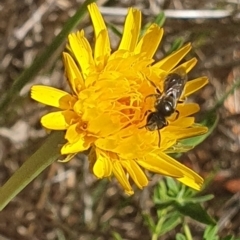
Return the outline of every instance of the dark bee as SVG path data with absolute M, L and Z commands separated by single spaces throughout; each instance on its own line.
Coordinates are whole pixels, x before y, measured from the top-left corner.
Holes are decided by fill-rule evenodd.
M 160 133 L 160 129 L 161 129 L 168 125 L 168 122 L 166 118 L 171 116 L 172 114 L 176 112 L 177 113 L 176 118 L 177 119 L 179 115 L 179 113 L 176 109 L 178 103 L 183 102 L 180 99 L 183 93 L 185 85 L 187 80 L 187 76 L 185 72 L 181 71 L 181 73 L 170 73 L 166 78 L 164 82 L 163 93 L 160 92 L 160 91 L 154 83 L 150 81 L 152 85 L 154 85 L 156 89 L 157 93 L 158 94 L 153 94 L 146 97 L 152 97 L 152 96 L 156 97 L 156 100 L 154 105 L 155 109 L 155 111 L 147 111 L 151 113 L 147 116 L 147 117 L 145 126 L 147 130 L 152 131 L 158 130 L 159 140 L 158 146 L 160 147 L 160 140 L 161 142 Z

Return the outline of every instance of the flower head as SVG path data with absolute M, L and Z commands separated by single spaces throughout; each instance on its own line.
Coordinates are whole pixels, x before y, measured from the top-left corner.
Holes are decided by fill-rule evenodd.
M 107 28 L 95 3 L 88 6 L 95 33 L 95 45 L 93 50 L 84 35 L 84 31 L 70 34 L 68 40 L 67 51 L 63 55 L 66 77 L 71 88 L 71 93 L 46 86 L 33 86 L 31 94 L 32 98 L 42 103 L 58 108 L 60 110 L 49 113 L 42 117 L 41 122 L 44 127 L 54 130 L 66 130 L 66 143 L 61 149 L 62 154 L 70 155 L 90 149 L 89 159 L 91 170 L 97 178 L 109 177 L 113 175 L 117 178 L 126 193 L 132 194 L 133 190 L 129 178 L 141 189 L 148 184 L 148 179 L 144 173 L 144 169 L 164 175 L 173 177 L 192 188 L 199 190 L 203 182 L 202 178 L 194 172 L 169 156 L 167 152 L 184 150 L 177 147 L 179 140 L 205 133 L 207 129 L 194 123 L 194 119 L 191 115 L 199 111 L 199 106 L 194 103 L 184 103 L 185 98 L 204 86 L 208 81 L 206 77 L 201 77 L 187 82 L 180 100 L 176 107 L 177 113 L 167 119 L 167 125 L 158 130 L 150 131 L 145 127 L 147 115 L 155 110 L 156 94 L 156 87 L 161 93 L 166 77 L 171 73 L 183 71 L 187 74 L 196 64 L 195 58 L 178 65 L 192 47 L 188 44 L 160 61 L 155 62 L 153 56 L 160 43 L 164 30 L 153 23 L 140 39 L 141 17 L 141 12 L 135 9 L 130 8 L 127 15 L 121 41 L 117 50 L 112 53 Z

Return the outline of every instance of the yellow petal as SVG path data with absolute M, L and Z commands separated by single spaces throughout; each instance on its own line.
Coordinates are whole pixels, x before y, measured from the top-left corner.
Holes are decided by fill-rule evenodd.
M 185 117 L 183 118 L 179 118 L 171 122 L 171 124 L 170 124 L 165 128 L 169 131 L 173 131 L 174 134 L 177 135 L 175 132 L 177 131 L 176 127 L 177 127 L 179 131 L 183 131 L 184 126 L 185 127 L 188 127 L 194 124 L 194 122 L 195 118 L 193 117 Z M 171 129 L 172 128 L 174 129 Z M 164 132 L 164 129 L 163 130 Z
M 65 137 L 65 139 L 71 143 L 78 141 L 79 138 L 84 138 L 84 136 L 82 132 L 81 133 L 80 125 L 79 123 L 75 123 L 71 125 L 70 125 L 66 132 Z
M 41 122 L 44 127 L 49 129 L 56 130 L 64 130 L 68 128 L 69 126 L 75 122 L 77 122 L 78 118 L 79 118 L 75 112 L 68 110 L 64 111 L 53 112 L 45 115 L 41 118 Z
M 193 127 L 184 129 L 184 131 L 176 131 L 176 136 L 177 134 L 178 139 L 184 139 L 197 136 L 201 135 L 207 132 L 208 130 L 208 128 L 203 126 L 199 127 Z
M 174 161 L 174 166 L 178 168 L 182 173 L 182 175 L 181 177 L 177 177 L 177 180 L 194 189 L 199 190 L 200 190 L 201 187 L 203 183 L 203 179 L 196 173 L 192 170 L 188 168 L 182 164 L 175 160 L 169 156 L 163 153 L 161 153 L 161 157 L 164 157 L 165 161 Z M 166 156 L 163 156 L 164 155 Z
M 118 49 L 125 50 L 129 50 L 127 51 L 133 52 L 136 46 L 138 39 L 141 26 L 141 13 L 139 10 L 130 8 L 127 15 L 125 22 L 123 34 L 121 41 L 121 42 Z
M 77 33 L 73 33 L 68 36 L 68 39 L 71 51 L 77 61 L 78 64 L 81 68 L 84 79 L 86 78 L 91 70 L 91 68 L 95 65 L 94 62 L 92 54 L 92 50 L 90 45 L 86 38 L 84 36 L 84 32 L 82 31 L 78 31 Z
M 151 58 L 152 58 L 156 51 L 159 46 L 159 44 L 161 41 L 163 34 L 163 28 L 161 28 L 156 24 L 152 24 L 147 30 L 146 32 L 137 45 L 137 46 L 134 52 L 137 54 L 140 53 L 146 53 L 146 57 Z
M 189 81 L 186 84 L 185 89 L 184 93 L 185 92 L 184 96 L 186 97 L 197 91 L 207 84 L 208 84 L 208 78 L 206 77 L 199 77 L 199 78 Z
M 64 91 L 52 87 L 46 86 L 36 85 L 31 88 L 31 98 L 37 101 L 50 106 L 57 107 L 61 109 L 72 109 L 72 108 L 76 101 L 76 98 Z
M 186 73 L 190 72 L 196 64 L 197 63 L 197 59 L 195 58 L 194 58 L 190 59 L 191 60 L 185 62 L 181 64 L 177 67 L 172 70 L 172 72 L 178 72 L 178 70 L 183 69 L 187 72 Z
M 61 149 L 61 154 L 66 154 L 77 153 L 82 152 L 88 149 L 89 149 L 90 145 L 88 141 L 87 143 L 86 141 L 82 136 L 80 137 L 79 137 L 77 141 L 71 143 L 69 142 L 64 145 Z
M 152 172 L 158 173 L 166 176 L 177 177 L 181 177 L 183 176 L 179 168 L 175 166 L 175 162 L 177 162 L 173 159 L 169 160 L 171 161 L 166 161 L 165 156 L 167 154 L 165 154 L 161 152 L 158 155 L 153 153 L 150 153 L 146 155 L 143 159 L 138 159 L 136 160 L 139 165 L 148 170 Z
M 193 175 L 191 176 L 193 177 L 186 176 L 180 177 L 182 178 L 177 178 L 177 180 L 186 185 L 187 186 L 188 186 L 198 191 L 201 190 L 202 186 L 204 181 L 202 177 L 197 174 Z M 193 170 L 192 173 L 194 173 Z
M 114 161 L 113 164 L 113 173 L 125 191 L 128 195 L 132 195 L 134 193 L 130 184 L 122 166 L 120 162 L 118 161 Z
M 88 10 L 89 10 L 92 21 L 94 27 L 95 37 L 95 43 L 94 56 L 95 62 L 99 65 L 98 60 L 99 62 L 102 57 L 104 60 L 104 61 L 101 66 L 105 66 L 106 63 L 111 51 L 109 36 L 108 37 L 107 29 L 101 14 L 96 4 L 95 3 L 91 3 L 93 4 L 88 5 Z
M 153 66 L 159 68 L 164 71 L 168 72 L 172 70 L 184 57 L 191 49 L 191 44 L 189 43 L 175 52 L 161 60 Z
M 177 109 L 180 113 L 180 116 L 183 117 L 189 116 L 199 111 L 200 109 L 199 105 L 195 103 L 186 103 L 184 104 L 178 104 Z
M 137 163 L 133 160 L 127 160 L 129 161 L 124 160 L 120 160 L 121 164 L 126 170 L 128 172 L 130 176 L 137 186 L 141 189 L 146 186 L 148 185 L 148 180 L 146 176 L 142 170 Z
M 153 171 L 155 172 L 166 175 L 167 176 L 171 176 L 177 178 L 177 180 L 183 183 L 188 186 L 194 188 L 192 189 L 200 190 L 201 187 L 203 183 L 203 179 L 196 173 L 182 164 L 172 158 L 164 153 L 160 152 L 157 157 L 155 154 L 156 160 L 154 161 L 157 161 L 162 162 L 158 165 L 162 165 L 162 169 L 159 167 L 158 171 Z M 178 173 L 178 176 L 174 174 L 174 169 L 176 169 Z M 163 168 L 168 174 L 163 173 L 162 170 Z M 152 171 L 151 169 L 148 170 Z M 165 167 L 168 166 L 167 168 Z M 171 166 L 173 167 L 168 167 Z
M 102 179 L 100 178 L 109 177 L 112 173 L 112 164 L 111 159 L 106 157 L 106 156 L 101 155 L 96 148 L 96 153 L 97 157 L 95 162 L 93 166 L 93 172 L 96 177 Z
M 83 89 L 84 89 L 84 81 L 83 79 L 80 71 L 70 54 L 63 52 L 63 60 L 65 68 L 67 80 L 69 81 L 69 84 L 75 94 L 78 95 L 79 92 Z
M 113 134 L 116 132 L 118 132 L 122 127 L 121 121 L 120 120 L 120 116 L 115 114 L 109 115 L 108 119 L 107 117 L 106 119 L 106 114 L 102 114 L 95 117 L 93 116 L 91 120 L 88 124 L 88 131 L 99 135 L 103 137 Z

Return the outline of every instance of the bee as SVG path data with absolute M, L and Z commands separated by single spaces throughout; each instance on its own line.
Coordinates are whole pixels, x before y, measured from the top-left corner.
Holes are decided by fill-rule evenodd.
M 185 85 L 187 81 L 187 77 L 186 72 L 181 69 L 181 72 L 175 72 L 168 74 L 164 82 L 163 90 L 162 94 L 157 86 L 150 80 L 151 84 L 155 87 L 157 92 L 156 94 L 152 94 L 146 97 L 146 98 L 155 96 L 156 100 L 154 104 L 155 111 L 146 111 L 150 112 L 146 119 L 146 123 L 145 128 L 150 131 L 158 131 L 159 140 L 158 145 L 160 147 L 161 138 L 160 135 L 160 129 L 161 129 L 168 125 L 167 117 L 170 117 L 173 113 L 177 112 L 176 119 L 177 119 L 179 115 L 177 108 L 177 104 L 184 102 L 180 99 L 184 91 Z

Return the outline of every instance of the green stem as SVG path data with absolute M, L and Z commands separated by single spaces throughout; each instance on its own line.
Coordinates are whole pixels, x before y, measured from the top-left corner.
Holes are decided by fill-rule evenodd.
M 190 229 L 187 223 L 183 220 L 183 227 L 185 235 L 187 240 L 193 240 Z
M 222 106 L 225 100 L 232 94 L 233 94 L 236 89 L 240 87 L 240 79 L 237 79 L 236 81 L 228 91 L 220 98 L 212 109 L 211 108 L 209 112 L 216 112 L 217 109 Z
M 2 112 L 7 109 L 7 107 L 11 101 L 13 101 L 14 96 L 18 96 L 18 92 L 22 89 L 24 85 L 30 81 L 42 68 L 47 62 L 49 58 L 61 45 L 65 40 L 67 36 L 72 30 L 80 21 L 86 12 L 87 10 L 87 5 L 93 2 L 95 2 L 95 0 L 86 0 L 71 18 L 66 22 L 61 31 L 54 39 L 51 44 L 47 47 L 45 49 L 35 60 L 30 67 L 23 71 L 21 75 L 15 80 L 11 87 L 8 91 L 3 97 L 0 102 L 0 112 Z
M 60 151 L 59 145 L 62 145 L 64 140 L 64 132 L 60 131 L 55 131 L 57 132 L 52 133 L 45 142 L 30 158 L 25 161 L 22 165 L 10 178 L 0 189 L 0 210 L 2 210 L 13 198 L 47 167 L 55 161 L 61 156 Z
M 166 215 L 168 211 L 165 209 L 161 211 L 161 216 L 159 216 L 159 219 L 155 228 L 155 231 L 152 236 L 152 240 L 157 240 L 161 232 L 162 226 L 166 218 Z

